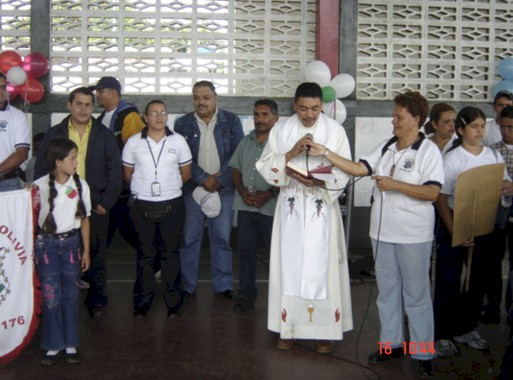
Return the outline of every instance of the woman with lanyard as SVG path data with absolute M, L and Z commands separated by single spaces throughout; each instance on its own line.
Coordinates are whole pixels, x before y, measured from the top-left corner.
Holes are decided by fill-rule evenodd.
M 181 189 L 184 183 L 190 179 L 192 158 L 190 150 L 184 138 L 180 135 L 171 131 L 166 125 L 167 113 L 165 104 L 159 100 L 153 100 L 147 104 L 144 115 L 146 126 L 141 132 L 131 137 L 123 149 L 122 158 L 124 169 L 124 179 L 130 184 L 131 196 L 129 203 L 131 208 L 130 215 L 136 231 L 137 253 L 137 271 L 134 289 L 134 316 L 143 318 L 151 306 L 155 291 L 156 283 L 152 263 L 156 255 L 154 242 L 158 232 L 161 237 L 161 278 L 164 297 L 168 310 L 168 317 L 176 316 L 182 303 L 180 292 L 174 285 L 180 269 L 180 261 L 177 248 L 179 236 L 184 222 L 185 212 Z
M 310 155 L 323 155 L 340 169 L 354 176 L 372 175 L 377 184 L 374 189 L 370 225 L 370 234 L 375 261 L 375 271 L 379 292 L 377 303 L 381 326 L 378 351 L 370 355 L 369 360 L 371 364 L 381 363 L 408 353 L 419 362 L 419 374 L 425 377 L 433 375 L 432 359 L 436 356 L 433 343 L 434 327 L 429 274 L 434 222 L 434 211 L 432 202 L 436 200 L 444 180 L 442 157 L 436 145 L 427 139 L 419 130 L 426 120 L 429 108 L 426 98 L 416 91 L 395 96 L 392 122 L 394 138 L 382 143 L 373 151 L 356 163 L 341 157 L 319 144 L 313 144 L 310 149 Z M 403 307 L 408 317 L 410 341 L 405 341 L 403 316 Z

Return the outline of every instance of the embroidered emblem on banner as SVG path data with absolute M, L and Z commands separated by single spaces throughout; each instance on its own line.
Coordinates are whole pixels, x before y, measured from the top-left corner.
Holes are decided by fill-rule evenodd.
M 9 281 L 4 269 L 4 262 L 9 252 L 9 249 L 5 247 L 1 247 L 0 250 L 0 307 L 7 298 L 10 293 L 11 293 Z

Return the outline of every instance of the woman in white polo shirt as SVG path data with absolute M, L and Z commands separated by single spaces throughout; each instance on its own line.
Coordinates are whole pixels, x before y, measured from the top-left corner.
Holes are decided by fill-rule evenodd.
M 144 115 L 146 126 L 141 132 L 131 137 L 124 147 L 122 155 L 124 178 L 130 185 L 132 195 L 130 215 L 137 233 L 137 273 L 134 288 L 134 317 L 144 317 L 151 306 L 154 296 L 156 283 L 152 263 L 156 255 L 154 243 L 157 233 L 161 234 L 161 278 L 164 297 L 168 310 L 168 317 L 176 316 L 182 303 L 180 292 L 174 285 L 180 269 L 180 261 L 177 248 L 178 240 L 185 219 L 185 210 L 182 198 L 182 185 L 191 178 L 192 155 L 184 138 L 167 127 L 167 112 L 165 104 L 159 100 L 153 100 L 147 104 Z
M 419 130 L 427 118 L 429 107 L 426 98 L 417 92 L 408 92 L 395 97 L 392 123 L 394 138 L 382 143 L 371 153 L 356 163 L 341 157 L 318 144 L 313 144 L 309 152 L 313 155 L 324 155 L 337 167 L 354 176 L 372 175 L 376 183 L 371 211 L 370 234 L 375 260 L 375 270 L 379 292 L 377 303 L 381 325 L 379 350 L 369 356 L 369 362 L 375 364 L 410 353 L 413 358 L 419 360 L 419 374 L 426 376 L 432 375 L 432 359 L 436 356 L 433 345 L 434 329 L 429 274 L 434 222 L 434 211 L 432 202 L 436 200 L 444 180 L 441 154 L 436 145 L 427 139 Z M 408 318 L 410 340 L 405 342 L 403 316 L 403 306 Z

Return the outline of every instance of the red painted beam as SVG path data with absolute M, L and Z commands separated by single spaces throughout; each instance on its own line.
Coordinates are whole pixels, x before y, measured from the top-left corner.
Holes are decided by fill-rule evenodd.
M 339 33 L 340 11 L 340 0 L 317 0 L 316 33 L 316 59 L 322 61 L 327 64 L 331 71 L 332 77 L 338 74 L 339 68 Z

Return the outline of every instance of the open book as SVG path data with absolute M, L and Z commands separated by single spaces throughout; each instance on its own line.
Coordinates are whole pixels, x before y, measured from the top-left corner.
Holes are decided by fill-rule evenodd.
M 300 176 L 306 179 L 310 179 L 313 178 L 329 182 L 333 182 L 334 178 L 332 171 L 333 165 L 320 166 L 316 168 L 312 169 L 308 172 L 304 169 L 290 162 L 287 162 L 285 171 L 287 175 L 292 176 L 295 174 Z

